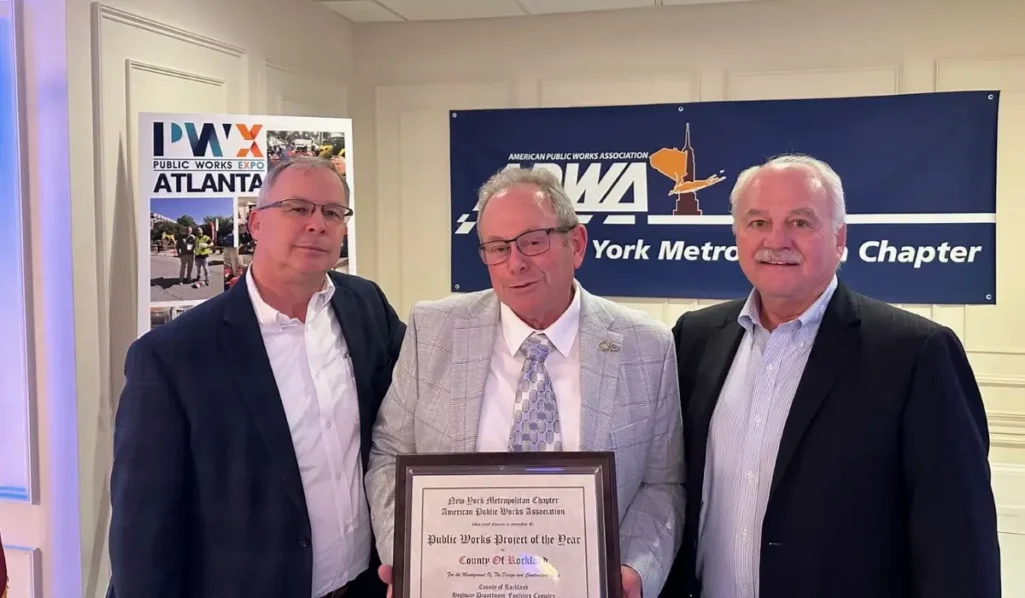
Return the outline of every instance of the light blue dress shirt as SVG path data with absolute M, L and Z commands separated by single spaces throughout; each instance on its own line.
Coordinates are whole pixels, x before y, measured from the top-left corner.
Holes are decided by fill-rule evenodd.
M 704 598 L 758 598 L 762 526 L 779 446 L 787 417 L 825 310 L 837 286 L 836 276 L 824 292 L 800 317 L 777 327 L 771 333 L 761 326 L 757 293 L 752 290 L 737 320 L 745 331 L 711 418 L 707 447 L 698 545 L 697 568 Z

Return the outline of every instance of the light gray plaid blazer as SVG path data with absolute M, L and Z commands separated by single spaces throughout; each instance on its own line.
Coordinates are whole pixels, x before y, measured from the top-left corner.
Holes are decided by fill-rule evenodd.
M 684 508 L 683 434 L 675 349 L 669 327 L 642 313 L 595 296 L 582 289 L 579 337 L 581 366 L 581 451 L 613 450 L 615 454 L 621 542 L 621 562 L 640 573 L 645 598 L 659 595 L 683 538 Z M 377 416 L 366 481 L 372 523 L 381 560 L 387 565 L 393 562 L 395 459 L 397 454 L 475 452 L 478 422 L 496 336 L 500 334 L 499 301 L 492 290 L 415 304 L 408 320 L 407 329 L 391 385 Z M 604 340 L 619 344 L 620 351 L 603 351 L 598 347 Z

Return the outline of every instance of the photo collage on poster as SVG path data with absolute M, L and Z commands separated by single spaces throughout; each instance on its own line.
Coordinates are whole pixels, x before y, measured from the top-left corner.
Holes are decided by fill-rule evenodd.
M 256 207 L 259 190 L 268 171 L 282 160 L 300 156 L 316 156 L 330 160 L 351 187 L 351 122 L 347 119 L 233 115 L 140 114 L 140 145 L 144 153 L 140 161 L 140 229 L 149 232 L 140 242 L 140 252 L 147 249 L 149 259 L 140 259 L 140 304 L 140 333 L 171 321 L 198 304 L 230 289 L 241 277 L 252 260 L 255 243 L 247 228 L 249 214 Z M 339 272 L 354 272 L 354 256 L 350 256 L 354 229 L 352 220 L 335 268 Z

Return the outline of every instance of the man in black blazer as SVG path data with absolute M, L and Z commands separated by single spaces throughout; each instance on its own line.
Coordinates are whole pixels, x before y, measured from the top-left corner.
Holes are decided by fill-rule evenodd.
M 839 177 L 826 163 L 804 156 L 784 156 L 740 174 L 731 198 L 740 266 L 754 287 L 750 297 L 683 314 L 674 327 L 685 432 L 687 505 L 685 541 L 661 597 L 687 595 L 708 598 L 997 598 L 1001 594 L 995 506 L 990 479 L 987 422 L 979 389 L 961 343 L 949 328 L 853 292 L 835 278 L 846 241 L 843 191 Z
M 327 160 L 308 158 L 279 163 L 267 176 L 248 225 L 257 244 L 253 262 L 243 278 L 227 292 L 148 332 L 131 346 L 125 363 L 126 385 L 119 402 L 115 424 L 110 545 L 112 576 L 109 598 L 258 598 L 383 597 L 386 589 L 376 576 L 377 565 L 363 483 L 377 410 L 389 386 L 405 329 L 376 283 L 332 271 L 350 215 L 348 186 Z

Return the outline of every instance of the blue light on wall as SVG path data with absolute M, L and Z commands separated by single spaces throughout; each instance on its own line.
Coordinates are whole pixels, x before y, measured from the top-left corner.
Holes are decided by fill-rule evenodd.
M 3 374 L 0 378 L 0 500 L 26 502 L 32 501 L 32 484 L 29 380 L 28 376 L 27 325 L 22 205 L 20 150 L 17 81 L 17 54 L 15 47 L 13 18 L 8 4 L 0 3 L 0 362 Z

